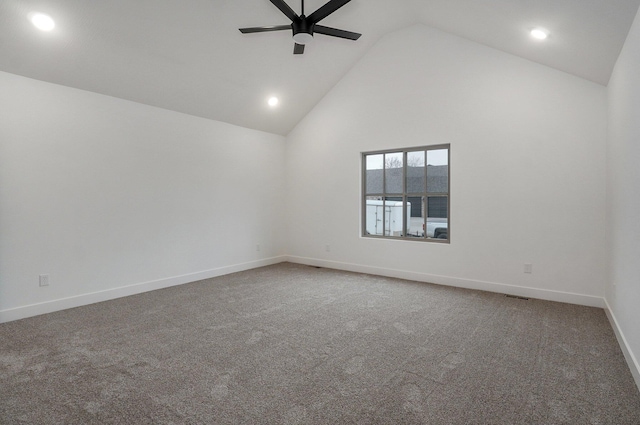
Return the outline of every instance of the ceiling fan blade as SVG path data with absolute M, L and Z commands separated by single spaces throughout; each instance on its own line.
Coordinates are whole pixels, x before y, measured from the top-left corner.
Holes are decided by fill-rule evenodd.
M 283 1 L 285 0 L 270 0 L 274 5 L 292 21 L 296 20 L 299 16 Z
M 343 38 L 352 40 L 356 40 L 360 38 L 361 34 L 353 32 L 338 29 L 319 25 L 315 25 L 314 29 L 314 33 Z
M 306 18 L 311 22 L 315 24 L 340 8 L 352 0 L 331 0 L 323 6 L 322 6 Z
M 294 46 L 294 50 L 293 53 L 296 54 L 302 54 L 304 53 L 305 45 L 300 44 L 296 43 Z
M 280 25 L 276 26 L 268 26 L 256 27 L 242 28 L 238 29 L 244 34 L 251 33 L 256 33 L 274 31 L 287 30 L 291 30 L 291 25 Z

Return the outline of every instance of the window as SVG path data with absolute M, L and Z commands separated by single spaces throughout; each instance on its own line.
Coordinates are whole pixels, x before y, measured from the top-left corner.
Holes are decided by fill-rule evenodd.
M 362 234 L 366 237 L 445 242 L 450 241 L 449 216 L 449 183 L 450 145 L 436 145 L 431 146 L 362 153 L 363 186 L 362 205 Z

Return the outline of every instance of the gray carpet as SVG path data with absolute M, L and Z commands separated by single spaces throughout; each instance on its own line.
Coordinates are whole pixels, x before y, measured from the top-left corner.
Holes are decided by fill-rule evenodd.
M 286 263 L 0 325 L 0 424 L 617 424 L 640 424 L 640 396 L 603 310 L 551 302 L 509 298 L 502 295 L 316 268 Z

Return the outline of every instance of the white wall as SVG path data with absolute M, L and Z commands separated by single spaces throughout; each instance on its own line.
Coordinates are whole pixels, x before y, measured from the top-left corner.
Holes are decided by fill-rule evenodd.
M 284 201 L 284 137 L 277 136 L 0 72 L 0 321 L 12 319 L 197 279 L 277 261 L 286 250 L 281 227 Z M 38 274 L 50 274 L 50 287 L 38 287 Z
M 618 334 L 639 387 L 640 377 L 638 359 L 640 355 L 640 163 L 640 12 L 636 18 L 614 70 L 608 88 L 609 120 L 608 143 L 608 168 L 607 212 L 610 266 L 606 296 L 609 307 L 617 325 Z
M 604 87 L 425 26 L 416 26 L 385 36 L 287 137 L 287 177 L 289 252 L 293 261 L 390 275 L 590 305 L 603 305 L 605 270 L 606 91 Z M 360 151 L 451 143 L 451 245 L 360 238 Z M 533 263 L 533 274 L 523 274 L 524 263 Z

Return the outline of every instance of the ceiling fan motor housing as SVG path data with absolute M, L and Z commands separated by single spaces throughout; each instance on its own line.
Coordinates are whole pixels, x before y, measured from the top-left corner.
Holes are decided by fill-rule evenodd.
M 303 15 L 296 19 L 292 22 L 293 38 L 296 43 L 304 45 L 312 41 L 313 39 L 313 32 L 315 24 L 308 21 L 304 15 Z

